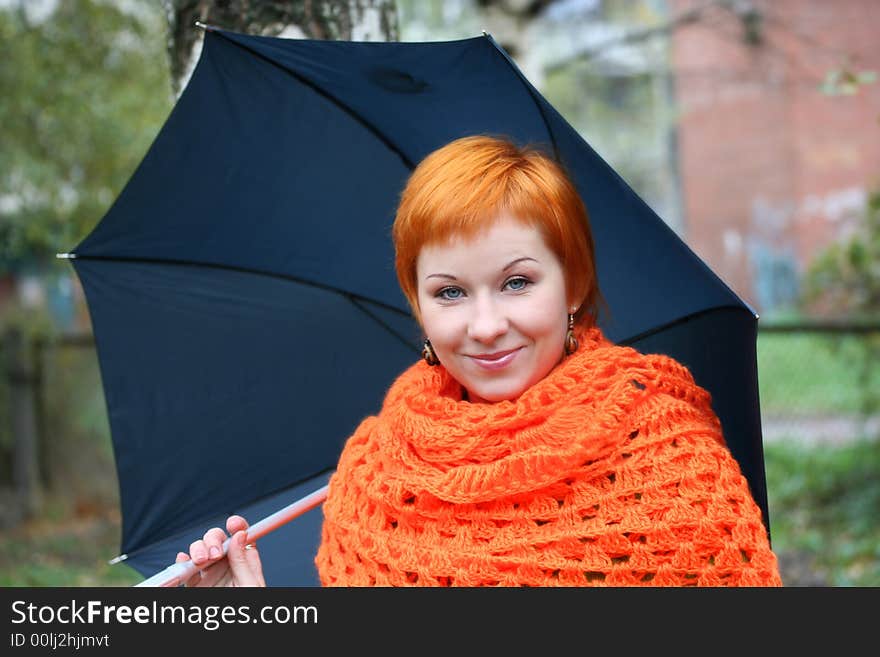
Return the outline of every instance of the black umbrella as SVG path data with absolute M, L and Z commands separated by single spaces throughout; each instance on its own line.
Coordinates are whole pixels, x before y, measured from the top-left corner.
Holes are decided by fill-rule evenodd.
M 601 325 L 609 339 L 680 359 L 712 394 L 730 446 L 767 518 L 756 366 L 757 315 L 710 270 L 541 96 L 490 36 L 435 43 L 379 43 L 301 40 L 251 36 L 210 28 L 193 76 L 141 164 L 101 222 L 75 249 L 73 263 L 84 288 L 94 330 L 120 485 L 122 516 L 122 551 L 135 570 L 147 576 L 173 562 L 175 552 L 235 511 L 254 521 L 325 484 L 345 440 L 364 416 L 377 412 L 388 385 L 418 357 L 419 333 L 395 280 L 390 228 L 398 196 L 410 171 L 427 153 L 457 137 L 480 133 L 508 136 L 518 143 L 544 143 L 569 170 L 589 209 L 596 242 L 599 282 L 611 310 Z M 318 544 L 321 512 L 317 508 L 260 541 L 269 585 L 314 585 L 318 581 L 312 560 Z

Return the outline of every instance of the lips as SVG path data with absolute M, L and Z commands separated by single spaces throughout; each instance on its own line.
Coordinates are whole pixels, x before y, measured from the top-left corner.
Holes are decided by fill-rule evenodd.
M 518 350 L 518 348 L 509 350 L 496 352 L 489 354 L 481 354 L 472 356 L 470 357 L 474 358 L 487 361 L 495 361 L 505 356 Z
M 469 356 L 471 360 L 483 369 L 492 370 L 502 369 L 511 363 L 519 352 L 521 348 Z

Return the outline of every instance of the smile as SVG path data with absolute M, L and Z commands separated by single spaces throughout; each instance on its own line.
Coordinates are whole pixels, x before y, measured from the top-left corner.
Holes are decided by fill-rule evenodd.
M 498 370 L 507 366 L 515 359 L 521 348 L 518 348 L 513 350 L 497 352 L 496 353 L 471 356 L 468 357 L 480 367 L 486 370 Z

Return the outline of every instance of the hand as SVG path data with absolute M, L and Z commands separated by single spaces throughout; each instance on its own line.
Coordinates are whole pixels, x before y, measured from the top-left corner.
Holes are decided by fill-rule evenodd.
M 192 560 L 199 570 L 183 584 L 188 587 L 265 587 L 260 558 L 255 543 L 247 544 L 247 521 L 240 516 L 234 515 L 227 519 L 226 526 L 231 538 L 226 557 L 222 553 L 222 545 L 228 536 L 221 528 L 215 527 L 207 531 L 203 538 L 192 543 L 188 554 L 181 552 L 176 557 L 176 563 Z

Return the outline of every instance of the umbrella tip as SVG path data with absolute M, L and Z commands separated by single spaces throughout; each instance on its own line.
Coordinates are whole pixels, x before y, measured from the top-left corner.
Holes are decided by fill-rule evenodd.
M 195 26 L 205 30 L 207 31 L 211 31 L 213 29 L 209 25 L 203 22 L 199 21 L 195 21 Z
M 481 30 L 481 32 L 483 36 L 488 37 L 489 35 L 489 33 L 485 30 Z
M 61 259 L 74 259 L 76 258 L 76 254 L 72 253 L 56 253 L 56 258 Z
M 114 565 L 121 562 L 126 560 L 127 558 L 127 554 L 122 554 L 108 561 L 108 565 Z

